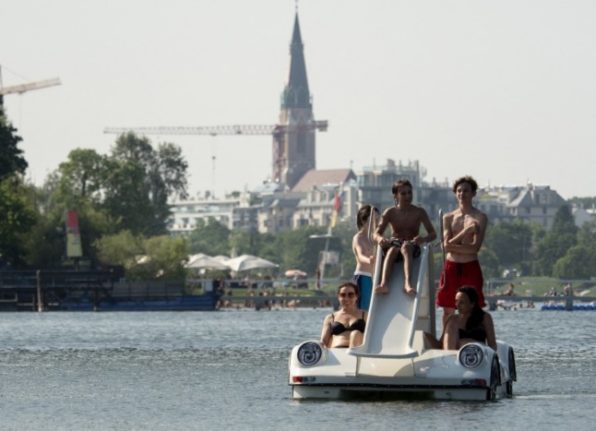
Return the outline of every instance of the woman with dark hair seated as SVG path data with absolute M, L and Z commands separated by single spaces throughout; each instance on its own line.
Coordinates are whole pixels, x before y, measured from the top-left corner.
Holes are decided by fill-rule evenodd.
M 324 321 L 321 336 L 321 344 L 329 348 L 346 347 L 354 347 L 362 344 L 364 330 L 366 323 L 366 312 L 357 308 L 358 298 L 358 289 L 356 285 L 350 281 L 339 286 L 338 291 L 338 298 L 340 306 L 338 311 L 327 316 Z
M 478 342 L 485 343 L 495 351 L 497 348 L 496 339 L 492 317 L 481 309 L 478 302 L 479 298 L 475 287 L 471 286 L 463 286 L 458 289 L 455 299 L 455 303 L 458 313 L 450 316 L 447 320 L 442 339 L 443 348 L 449 350 L 455 350 L 470 342 Z

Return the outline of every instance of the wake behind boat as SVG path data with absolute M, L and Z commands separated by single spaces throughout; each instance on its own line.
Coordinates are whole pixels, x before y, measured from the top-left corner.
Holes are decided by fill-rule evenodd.
M 362 346 L 350 348 L 325 348 L 317 341 L 306 341 L 294 347 L 291 353 L 289 367 L 289 381 L 294 399 L 334 399 L 376 396 L 421 397 L 442 400 L 489 400 L 512 396 L 516 375 L 513 348 L 505 343 L 497 340 L 497 352 L 481 342 L 468 343 L 458 350 L 447 350 L 432 348 L 427 343 L 425 333 L 436 336 L 435 321 L 435 309 L 431 246 L 425 244 L 420 257 L 413 261 L 413 282 L 416 286 L 417 294 L 413 296 L 405 294 L 403 289 L 404 277 L 402 265 L 394 265 L 390 282 L 390 293 L 386 295 L 373 295 Z M 374 286 L 380 281 L 383 253 L 380 247 L 377 254 L 374 278 Z

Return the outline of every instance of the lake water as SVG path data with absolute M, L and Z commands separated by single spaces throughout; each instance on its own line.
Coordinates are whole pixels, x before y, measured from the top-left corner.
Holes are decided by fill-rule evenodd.
M 321 322 L 328 309 L 309 310 L 119 313 L 0 313 L 0 429 L 5 430 L 76 430 L 267 429 L 321 430 L 335 429 L 347 420 L 351 429 L 451 430 L 456 429 L 593 429 L 596 398 L 596 313 L 528 310 L 493 312 L 498 337 L 514 345 L 517 361 L 518 381 L 514 388 L 515 398 L 496 402 L 356 401 L 293 401 L 288 383 L 287 366 L 290 349 L 301 340 L 318 338 Z

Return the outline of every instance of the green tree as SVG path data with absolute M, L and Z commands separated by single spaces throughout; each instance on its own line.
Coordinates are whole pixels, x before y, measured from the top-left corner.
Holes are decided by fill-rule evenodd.
M 9 123 L 4 115 L 2 104 L 0 102 L 0 266 L 3 262 L 15 265 L 20 265 L 24 263 L 23 237 L 35 222 L 35 212 L 28 197 L 29 193 L 21 177 L 27 167 L 27 163 L 18 145 L 22 138 L 16 134 L 16 129 Z
M 486 278 L 490 278 L 494 277 L 497 278 L 501 276 L 501 267 L 499 263 L 499 259 L 494 251 L 487 247 L 483 247 L 480 251 L 479 256 L 479 260 L 481 264 L 484 277 Z
M 206 223 L 203 219 L 199 220 L 194 230 L 191 232 L 189 240 L 189 248 L 191 254 L 202 253 L 213 256 L 218 255 L 230 255 L 230 245 L 229 240 L 231 231 L 213 218 L 209 218 Z
M 565 255 L 569 249 L 577 244 L 577 233 L 578 229 L 575 223 L 569 206 L 564 205 L 557 211 L 553 225 L 551 229 L 537 245 L 536 260 L 536 267 L 538 274 L 548 276 L 552 275 L 555 262 Z
M 20 178 L 16 176 L 11 176 L 0 181 L 0 267 L 3 262 L 16 266 L 25 265 L 25 258 L 26 250 L 24 244 L 24 238 L 27 233 L 35 223 L 36 219 L 36 214 L 29 198 L 30 194 L 30 190 L 23 184 Z
M 104 156 L 91 149 L 75 149 L 70 152 L 67 160 L 59 165 L 56 181 L 56 188 L 57 198 L 65 204 L 65 207 L 74 208 L 82 201 L 86 201 L 98 204 L 101 202 L 101 193 L 105 186 L 105 181 L 107 164 Z
M 152 279 L 179 280 L 184 278 L 185 272 L 183 264 L 188 254 L 186 239 L 180 237 L 160 236 L 146 238 L 140 235 L 136 235 L 126 230 L 113 235 L 107 235 L 96 241 L 97 252 L 101 262 L 105 264 L 123 266 L 126 271 L 126 278 L 134 280 L 148 280 Z
M 179 280 L 184 279 L 186 270 L 183 265 L 188 255 L 188 249 L 186 239 L 179 237 L 172 237 L 165 235 L 146 239 L 143 244 L 145 254 L 148 258 L 148 262 L 144 265 L 144 269 L 148 271 L 145 276 L 149 278 L 153 277 L 166 280 Z
M 143 255 L 144 251 L 144 237 L 133 234 L 131 231 L 124 230 L 112 235 L 106 235 L 98 239 L 94 244 L 97 250 L 97 254 L 100 261 L 105 264 L 122 266 L 126 269 L 130 269 L 137 265 L 137 258 Z
M 133 133 L 127 133 L 118 138 L 107 163 L 104 206 L 114 218 L 118 219 L 122 228 L 147 235 L 166 234 L 166 223 L 170 213 L 168 198 L 177 195 L 184 197 L 186 193 L 186 174 L 188 166 L 179 149 L 172 144 L 161 144 L 155 151 L 147 138 L 139 138 Z
M 528 273 L 530 267 L 533 235 L 531 225 L 518 220 L 512 222 L 504 222 L 493 225 L 487 230 L 484 246 L 492 252 L 496 261 L 491 256 L 490 261 L 491 266 L 496 263 L 497 274 L 502 269 L 515 267 L 524 273 Z M 489 261 L 488 256 L 485 256 L 486 265 Z
M 2 105 L 0 103 L 0 180 L 16 174 L 23 174 L 25 171 L 28 165 L 23 155 L 23 151 L 18 146 L 19 142 L 21 142 L 22 138 L 16 134 L 16 129 L 9 123 L 4 114 Z
M 283 269 L 296 268 L 301 269 L 309 273 L 314 273 L 318 265 L 320 252 L 324 250 L 327 239 L 322 237 L 312 238 L 311 235 L 323 235 L 324 229 L 316 227 L 306 227 L 301 229 L 283 232 L 276 237 L 276 245 L 280 256 L 275 260 Z M 341 243 L 338 237 L 329 238 L 328 251 L 341 251 Z
M 262 256 L 261 252 L 262 244 L 262 236 L 256 231 L 236 230 L 230 231 L 229 240 L 229 244 L 230 248 L 236 255 L 249 254 Z
M 591 250 L 582 245 L 576 245 L 567 250 L 565 255 L 556 261 L 553 268 L 553 276 L 565 279 L 589 279 L 591 276 L 596 274 L 596 257 L 591 251 Z

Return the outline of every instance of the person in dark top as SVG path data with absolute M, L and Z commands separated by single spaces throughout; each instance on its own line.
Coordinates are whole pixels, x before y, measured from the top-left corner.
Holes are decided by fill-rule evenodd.
M 327 316 L 324 321 L 321 333 L 321 344 L 328 348 L 347 347 L 354 347 L 362 344 L 363 336 L 366 324 L 366 312 L 357 308 L 358 298 L 358 286 L 351 282 L 347 282 L 338 287 L 338 299 L 340 306 L 339 310 Z
M 480 307 L 477 289 L 473 286 L 463 286 L 458 289 L 455 299 L 457 314 L 452 314 L 447 320 L 442 339 L 443 348 L 449 350 L 455 350 L 470 342 L 480 342 L 485 343 L 494 350 L 497 348 L 496 339 L 492 317 Z

